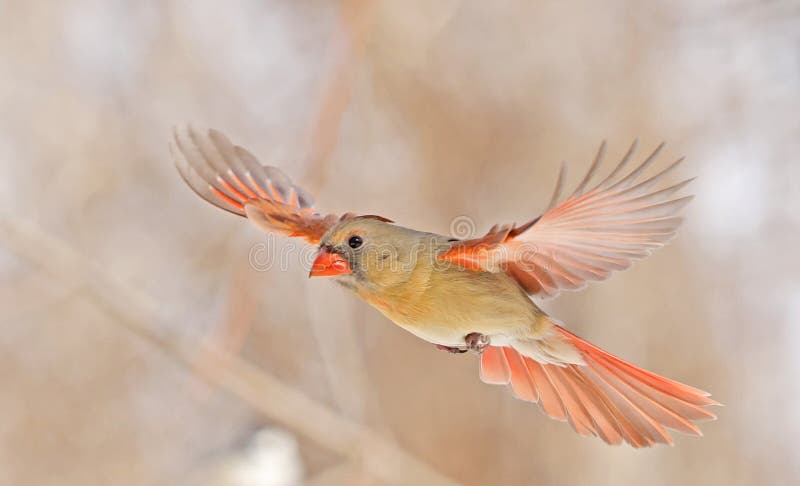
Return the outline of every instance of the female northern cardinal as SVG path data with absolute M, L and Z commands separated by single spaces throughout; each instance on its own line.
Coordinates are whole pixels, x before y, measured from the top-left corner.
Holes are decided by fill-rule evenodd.
M 585 178 L 571 195 L 558 204 L 564 175 L 562 166 L 555 193 L 545 213 L 523 225 L 495 226 L 481 239 L 459 240 L 402 227 L 381 216 L 321 215 L 312 208 L 311 198 L 276 168 L 261 165 L 254 156 L 214 130 L 200 132 L 189 128 L 176 131 L 171 149 L 181 176 L 200 197 L 220 208 L 247 218 L 263 230 L 302 238 L 320 247 L 309 276 L 332 276 L 400 326 L 441 349 L 454 352 L 479 351 L 481 379 L 486 383 L 509 384 L 517 398 L 539 403 L 546 416 L 568 422 L 581 435 L 597 435 L 609 444 L 629 443 L 636 448 L 673 442 L 665 427 L 690 434 L 703 435 L 691 421 L 717 418 L 703 407 L 716 404 L 706 392 L 648 372 L 610 354 L 572 334 L 538 308 L 529 296 L 551 297 L 563 289 L 581 289 L 589 280 L 605 280 L 612 271 L 625 269 L 673 236 L 681 220 L 675 215 L 692 197 L 671 197 L 691 180 L 687 180 L 659 190 L 653 189 L 682 158 L 645 180 L 641 173 L 654 161 L 661 145 L 639 166 L 623 177 L 622 172 L 635 150 L 635 143 L 612 172 L 597 185 L 587 188 L 605 152 L 602 145 Z

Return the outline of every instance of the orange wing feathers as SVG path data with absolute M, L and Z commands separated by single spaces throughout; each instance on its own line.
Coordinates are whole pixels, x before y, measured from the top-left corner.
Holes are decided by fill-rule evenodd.
M 586 190 L 602 161 L 605 149 L 603 144 L 585 177 L 576 189 L 566 200 L 557 205 L 563 183 L 563 166 L 551 202 L 543 215 L 519 227 L 511 226 L 494 227 L 483 237 L 458 243 L 440 257 L 470 268 L 506 272 L 518 281 L 530 294 L 545 297 L 555 296 L 562 289 L 581 289 L 587 282 L 606 279 L 614 271 L 628 268 L 634 259 L 641 259 L 672 238 L 681 221 L 677 213 L 693 196 L 672 198 L 673 194 L 688 184 L 691 178 L 658 190 L 652 188 L 666 179 L 667 174 L 684 159 L 679 159 L 651 177 L 643 180 L 642 174 L 655 160 L 664 144 L 659 145 L 646 160 L 624 177 L 619 177 L 635 152 L 635 142 L 622 160 L 602 182 Z
M 188 127 L 175 130 L 174 139 L 170 146 L 176 166 L 186 183 L 201 197 L 215 206 L 241 216 L 245 216 L 265 231 L 275 231 L 287 236 L 301 237 L 316 245 L 329 227 L 341 219 L 349 218 L 353 214 L 347 213 L 340 218 L 335 215 L 322 216 L 314 210 L 311 198 L 303 189 L 293 184 L 289 178 L 277 168 L 261 165 L 255 157 L 242 147 L 235 146 L 221 133 L 215 130 L 200 131 Z
M 496 322 L 498 336 L 515 335 L 502 346 L 489 346 L 481 356 L 481 377 L 486 383 L 509 384 L 517 398 L 539 403 L 546 416 L 568 422 L 581 435 L 597 435 L 609 444 L 627 442 L 636 447 L 673 442 L 666 428 L 701 436 L 693 421 L 716 418 L 704 407 L 717 404 L 707 393 L 644 370 L 613 356 L 566 330 L 547 317 L 499 271 L 508 274 L 531 295 L 553 296 L 563 289 L 578 289 L 590 281 L 606 279 L 614 270 L 623 270 L 671 238 L 681 221 L 676 214 L 692 197 L 672 196 L 691 181 L 687 180 L 657 189 L 680 159 L 647 179 L 641 175 L 655 160 L 662 145 L 627 175 L 622 175 L 636 148 L 635 142 L 620 163 L 599 183 L 587 190 L 601 163 L 605 148 L 603 144 L 589 170 L 574 192 L 559 204 L 564 177 L 563 166 L 552 198 L 543 215 L 522 225 L 493 226 L 484 237 L 455 243 L 439 257 L 472 270 L 498 272 L 499 285 L 476 286 L 491 298 L 476 322 Z M 336 222 L 353 217 L 352 213 L 322 216 L 313 208 L 310 196 L 276 168 L 261 165 L 254 156 L 215 130 L 197 131 L 190 127 L 176 131 L 171 148 L 180 175 L 200 197 L 220 208 L 247 218 L 264 230 L 303 238 L 315 245 Z M 514 312 L 523 312 L 526 319 L 546 319 L 543 334 L 521 335 L 507 332 L 508 321 L 519 322 L 521 317 Z M 514 290 L 506 294 L 524 302 L 525 306 L 511 306 L 506 315 L 498 314 L 494 291 L 508 287 Z M 384 228 L 389 242 L 411 244 L 401 236 L 412 230 L 397 227 L 394 232 Z M 381 309 L 383 300 L 397 299 L 396 294 L 379 294 L 373 299 L 361 296 Z M 431 320 L 446 325 L 448 314 L 434 313 Z M 467 276 L 482 282 L 494 281 L 468 271 Z M 365 222 L 371 219 L 392 222 L 380 216 L 364 216 Z M 453 299 L 464 298 L 452 284 Z M 424 337 L 434 343 L 439 336 L 433 333 Z

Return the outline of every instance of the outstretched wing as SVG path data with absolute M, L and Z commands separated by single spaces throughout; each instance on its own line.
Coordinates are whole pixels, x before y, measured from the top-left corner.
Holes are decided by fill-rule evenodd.
M 643 258 L 673 237 L 682 220 L 676 214 L 693 196 L 674 197 L 675 193 L 688 184 L 692 178 L 659 189 L 658 185 L 667 180 L 667 174 L 684 160 L 679 159 L 649 178 L 644 178 L 643 173 L 656 159 L 664 144 L 659 145 L 640 165 L 626 175 L 622 175 L 637 146 L 635 141 L 620 163 L 597 185 L 587 189 L 603 159 L 605 142 L 600 148 L 586 176 L 571 195 L 559 204 L 564 174 L 563 165 L 552 199 L 543 215 L 519 227 L 509 225 L 493 228 L 483 237 L 458 243 L 439 257 L 473 269 L 508 272 L 529 294 L 544 297 L 554 296 L 562 289 L 572 290 L 582 288 L 588 281 L 605 280 L 612 272 L 628 268 L 633 260 Z
M 253 154 L 241 147 L 233 145 L 225 135 L 214 129 L 199 131 L 189 126 L 175 129 L 170 148 L 177 168 L 186 183 L 201 197 L 213 205 L 237 215 L 246 217 L 263 230 L 269 232 L 273 231 L 288 236 L 301 237 L 313 244 L 317 244 L 328 228 L 340 220 L 350 217 L 350 212 L 341 217 L 334 215 L 321 215 L 313 208 L 311 197 L 301 188 L 293 184 L 289 178 L 277 168 L 261 165 Z

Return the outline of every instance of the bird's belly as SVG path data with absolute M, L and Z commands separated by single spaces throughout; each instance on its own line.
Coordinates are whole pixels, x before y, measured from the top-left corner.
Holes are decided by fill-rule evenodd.
M 489 337 L 491 344 L 495 346 L 508 346 L 512 344 L 517 333 L 513 332 L 506 332 L 498 328 L 491 331 L 482 329 L 483 326 L 473 326 L 462 329 L 430 324 L 425 324 L 421 326 L 417 324 L 411 325 L 406 325 L 395 321 L 397 325 L 420 338 L 431 343 L 452 347 L 463 346 L 466 344 L 465 339 L 466 335 L 472 332 L 479 332 Z
M 417 315 L 411 315 L 393 306 L 384 305 L 380 302 L 373 301 L 369 302 L 390 320 L 400 327 L 420 338 L 431 343 L 449 346 L 460 346 L 465 344 L 465 335 L 472 331 L 467 330 L 469 326 L 465 327 L 448 323 L 448 319 L 440 319 L 433 316 L 429 316 L 421 317 Z
M 422 324 L 416 323 L 412 325 L 394 321 L 397 325 L 418 337 L 429 342 L 446 346 L 461 346 L 465 345 L 465 337 L 467 333 L 462 330 L 440 325 L 432 324 Z
M 380 309 L 387 317 L 400 327 L 420 338 L 429 342 L 446 346 L 465 346 L 465 336 L 471 333 L 476 332 L 489 336 L 493 345 L 503 345 L 510 342 L 516 335 L 524 333 L 530 326 L 527 320 L 522 320 L 509 316 L 502 318 L 498 316 L 483 316 L 484 318 L 476 320 L 454 320 L 441 316 L 434 316 L 430 319 L 407 319 L 405 315 L 400 315 Z
M 476 281 L 474 276 L 462 272 L 451 278 L 466 278 L 467 283 L 455 284 L 451 281 L 428 286 L 424 294 L 408 296 L 360 292 L 360 296 L 400 327 L 429 342 L 446 346 L 464 346 L 467 334 L 478 333 L 491 337 L 493 343 L 502 343 L 521 335 L 528 335 L 536 322 L 537 309 L 525 294 L 514 287 L 493 287 L 484 285 L 487 278 L 490 282 L 504 278 L 489 274 Z

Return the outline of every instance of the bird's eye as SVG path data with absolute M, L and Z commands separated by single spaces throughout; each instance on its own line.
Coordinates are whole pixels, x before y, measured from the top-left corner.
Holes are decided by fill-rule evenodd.
M 353 235 L 355 236 L 350 237 L 348 241 L 348 244 L 351 248 L 356 249 L 360 247 L 363 243 L 363 239 L 359 236 L 357 235 Z

